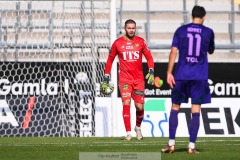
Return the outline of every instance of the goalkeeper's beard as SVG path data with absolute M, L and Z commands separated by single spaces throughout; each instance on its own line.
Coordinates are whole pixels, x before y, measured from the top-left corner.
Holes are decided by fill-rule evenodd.
M 126 35 L 128 39 L 133 39 L 135 35 L 135 33 L 134 31 L 131 35 L 127 32 L 126 31 Z

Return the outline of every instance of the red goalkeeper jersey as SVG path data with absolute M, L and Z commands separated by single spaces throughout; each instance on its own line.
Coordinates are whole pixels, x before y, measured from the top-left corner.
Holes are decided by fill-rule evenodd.
M 142 55 L 144 55 L 148 63 L 148 67 L 150 68 L 154 68 L 154 64 L 152 56 L 150 50 L 149 50 L 145 41 L 143 38 L 136 36 L 132 39 L 134 40 L 130 40 L 125 36 L 118 38 L 112 45 L 110 54 L 109 54 L 105 69 L 105 74 L 110 74 L 112 64 L 116 56 L 117 55 L 118 55 L 119 61 L 119 73 L 120 81 L 133 81 L 144 80 L 143 70 L 142 65 Z

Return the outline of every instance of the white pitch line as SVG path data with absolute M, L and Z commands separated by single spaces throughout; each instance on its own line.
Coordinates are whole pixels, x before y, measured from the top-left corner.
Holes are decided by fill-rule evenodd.
M 1 147 L 7 146 L 20 147 L 34 146 L 38 146 L 39 147 L 44 146 L 41 144 L 31 144 L 33 145 L 29 144 L 11 144 L 3 145 L 5 144 L 0 144 Z M 135 146 L 133 145 L 140 146 L 149 146 L 149 144 L 139 144 L 129 143 L 125 143 L 127 144 L 122 144 L 122 146 Z M 75 145 L 71 144 L 56 144 L 51 146 L 60 146 L 64 147 L 71 146 L 76 146 L 76 143 Z M 90 145 L 86 145 L 89 146 L 114 146 L 111 144 L 102 144 L 96 145 L 92 144 Z M 175 145 L 180 146 L 186 146 L 186 143 L 178 143 Z M 153 144 L 150 146 L 162 146 L 165 144 Z M 228 144 L 224 143 L 224 145 L 230 145 L 239 146 L 240 144 Z
M 18 147 L 19 145 L 19 147 L 24 146 L 43 146 L 43 144 L 5 144 L 7 145 L 3 144 L 0 144 L 0 146 L 14 146 Z M 125 143 L 127 144 L 122 144 L 122 146 L 131 146 L 135 145 L 142 146 L 147 146 L 150 144 L 143 144 L 129 143 Z M 82 145 L 80 144 L 53 144 L 55 145 L 51 144 L 51 146 L 71 146 Z M 114 146 L 111 144 L 96 144 L 98 145 L 94 144 L 90 144 L 88 145 L 84 144 L 84 145 L 89 146 Z M 159 144 L 151 144 L 154 145 L 161 145 Z
M 161 145 L 166 143 L 166 141 L 148 142 L 144 142 L 144 140 L 140 142 L 132 142 L 134 141 L 127 142 L 122 140 L 118 142 L 90 142 L 68 143 L 40 143 L 22 144 L 8 144 L 0 143 L 0 146 L 40 146 L 44 145 L 61 146 L 74 146 L 79 145 L 96 146 L 113 146 L 114 144 L 118 145 L 120 144 L 124 146 L 139 145 L 139 146 L 154 145 Z M 200 140 L 195 143 L 213 142 L 240 142 L 240 140 Z M 189 142 L 187 141 L 176 141 L 176 145 L 187 145 L 185 144 Z M 240 145 L 240 144 L 234 144 L 224 143 L 224 145 Z
M 197 140 L 196 143 L 201 142 L 199 143 L 210 142 L 240 142 L 240 138 L 239 140 Z M 165 143 L 168 141 L 160 141 L 148 142 L 144 142 L 144 140 L 140 142 L 134 142 L 138 144 L 144 143 L 145 144 L 161 143 Z M 127 142 L 122 140 L 118 142 L 92 142 L 97 144 L 99 143 L 103 143 L 102 144 L 106 143 L 117 144 L 125 143 Z M 184 142 L 188 143 L 188 140 L 183 141 L 179 140 L 176 140 L 176 143 L 183 142 L 184 144 Z

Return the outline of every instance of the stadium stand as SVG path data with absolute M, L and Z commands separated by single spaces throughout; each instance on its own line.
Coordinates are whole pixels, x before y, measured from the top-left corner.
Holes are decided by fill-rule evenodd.
M 91 55 L 93 44 L 95 52 L 108 52 L 109 45 L 110 41 L 109 36 L 109 30 L 110 26 L 109 21 L 109 9 L 105 9 L 105 13 L 103 13 L 103 9 L 96 9 L 92 12 L 89 5 L 73 7 L 75 3 L 79 5 L 77 2 L 68 3 L 45 1 L 19 2 L 6 2 L 2 1 L 0 8 L 1 17 L 0 20 L 0 25 L 2 28 L 0 36 L 1 41 L 0 46 L 3 52 L 1 57 L 4 61 L 42 61 L 61 61 L 79 59 L 80 57 L 75 56 L 88 57 Z M 104 54 L 98 54 L 99 57 Z M 46 54 L 39 54 L 39 52 L 44 53 Z M 94 29 L 92 29 L 92 25 L 94 25 Z M 94 44 L 90 43 L 94 40 Z M 51 53 L 55 50 L 54 54 Z M 81 52 L 79 54 L 73 54 Z M 8 4 L 12 3 L 12 5 Z
M 177 27 L 185 23 L 191 22 L 191 10 L 194 4 L 195 5 L 194 1 L 187 1 L 184 7 L 184 1 L 168 0 L 159 1 L 157 0 L 149 0 L 149 10 L 147 13 L 147 1 L 141 1 L 133 0 L 125 1 L 123 0 L 121 6 L 121 1 L 118 1 L 120 8 L 119 7 L 120 20 L 123 26 L 124 21 L 129 18 L 135 19 L 139 28 L 137 32 L 139 36 L 146 38 L 155 55 L 159 55 L 156 53 L 161 53 L 161 56 L 157 56 L 156 59 L 161 59 L 161 57 L 167 58 L 168 54 L 165 50 L 155 50 L 154 48 L 159 45 L 160 49 L 162 44 L 163 48 L 167 49 L 171 42 L 173 34 Z M 229 49 L 233 48 L 240 45 L 234 45 L 240 43 L 240 27 L 238 27 L 240 24 L 240 13 L 238 9 L 238 4 L 235 0 L 234 9 L 233 13 L 231 10 L 232 5 L 230 0 L 205 0 L 201 1 L 198 1 L 198 4 L 204 6 L 207 11 L 207 18 L 204 24 L 212 28 L 215 32 L 215 38 L 216 44 L 220 50 L 217 52 L 224 53 L 219 56 L 211 55 L 210 59 L 214 61 L 218 61 L 221 56 L 223 61 L 225 58 L 229 58 L 228 53 Z M 240 58 L 238 53 L 231 52 L 231 56 Z M 149 30 L 147 27 L 147 22 L 149 22 Z M 133 8 L 132 6 L 136 6 Z M 123 28 L 121 31 L 123 32 Z M 237 59 L 233 59 L 233 61 Z
M 61 53 L 66 52 L 55 58 L 63 59 L 67 57 L 74 59 L 74 54 L 68 54 L 69 52 L 73 53 L 76 48 L 80 49 L 83 57 L 91 52 L 91 41 L 95 36 L 95 45 L 97 45 L 98 51 L 106 52 L 110 42 L 108 38 L 109 34 L 109 23 L 107 23 L 109 17 L 109 13 L 106 13 L 106 17 L 103 17 L 96 12 L 94 19 L 98 22 L 94 31 L 94 37 L 92 36 L 91 23 L 91 14 L 90 10 L 84 9 L 84 18 L 80 15 L 76 15 L 76 9 L 66 6 L 65 20 L 63 24 L 61 13 L 62 11 L 62 6 L 55 7 L 54 13 L 50 12 L 51 8 L 50 2 L 40 3 L 40 6 L 35 4 L 34 0 L 31 4 L 23 5 L 16 3 L 16 5 L 8 6 L 4 5 L 7 3 L 2 3 L 1 8 L 1 25 L 3 26 L 1 48 L 12 52 L 18 49 L 19 54 L 23 48 L 32 48 L 31 51 L 38 52 L 39 48 L 50 49 L 45 52 L 51 52 L 49 44 L 54 43 L 57 48 L 61 49 Z M 177 27 L 192 20 L 190 14 L 194 1 L 187 1 L 185 11 L 183 1 L 167 0 L 160 1 L 156 0 L 149 0 L 149 12 L 146 12 L 146 1 L 128 0 L 122 0 L 122 9 L 120 5 L 121 0 L 117 0 L 117 6 L 119 13 L 117 17 L 119 29 L 118 28 L 118 33 L 123 33 L 123 24 L 126 19 L 131 18 L 137 20 L 138 29 L 137 34 L 142 37 L 146 38 L 147 41 L 154 46 L 160 45 L 169 46 L 174 32 Z M 216 44 L 221 45 L 240 44 L 240 26 L 240 13 L 238 9 L 239 2 L 235 0 L 235 13 L 232 18 L 231 11 L 231 0 L 204 0 L 198 2 L 199 5 L 203 5 L 206 9 L 208 13 L 205 25 L 214 29 L 216 38 Z M 8 54 L 8 58 L 17 58 L 12 54 Z M 159 53 L 159 49 L 152 48 L 154 52 Z M 31 44 L 27 42 L 31 36 Z M 23 10 L 27 13 L 23 17 Z M 71 16 L 71 23 L 67 18 Z M 149 30 L 147 27 L 147 20 L 149 23 Z M 38 44 L 40 37 L 41 39 L 41 44 Z M 232 26 L 232 20 L 234 20 L 234 26 Z M 54 15 L 54 19 L 50 17 Z M 84 26 L 80 23 L 85 24 Z M 40 8 L 45 8 L 41 10 Z

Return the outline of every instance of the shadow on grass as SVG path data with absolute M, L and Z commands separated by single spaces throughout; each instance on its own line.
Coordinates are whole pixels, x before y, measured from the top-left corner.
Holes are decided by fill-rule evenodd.
M 177 148 L 176 147 L 175 152 L 186 152 L 187 154 L 187 148 Z M 196 149 L 200 152 L 204 152 L 204 150 L 200 149 L 202 150 Z

